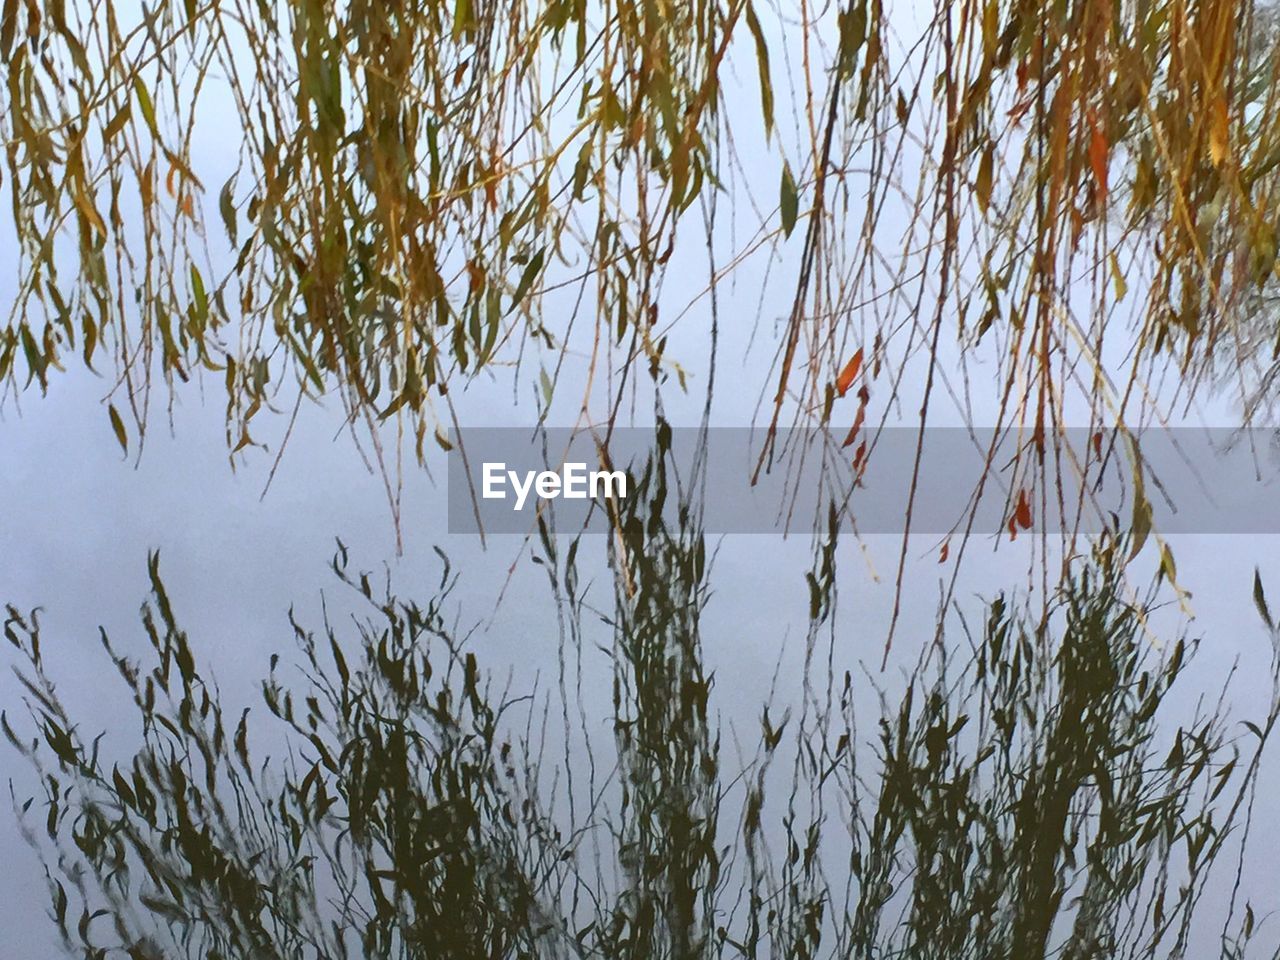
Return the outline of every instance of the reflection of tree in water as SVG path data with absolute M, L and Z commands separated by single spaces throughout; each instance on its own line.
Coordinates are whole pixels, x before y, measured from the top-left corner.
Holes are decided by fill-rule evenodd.
M 1233 888 L 1236 836 L 1248 841 L 1260 755 L 1280 706 L 1238 726 L 1223 705 L 1185 717 L 1167 701 L 1198 648 L 1180 637 L 1157 652 L 1145 630 L 1150 603 L 1126 600 L 1123 538 L 1108 536 L 1076 563 L 1043 618 L 1013 595 L 945 615 L 942 634 L 901 683 L 844 668 L 852 653 L 835 637 L 837 529 L 819 542 L 811 571 L 803 689 L 778 691 L 753 737 L 735 729 L 730 751 L 717 717 L 726 696 L 704 663 L 700 619 L 715 573 L 700 527 L 698 498 L 668 480 L 661 440 L 632 498 L 621 503 L 608 553 L 614 601 L 603 611 L 587 601 L 579 540 L 542 531 L 542 555 L 565 626 L 563 660 L 606 655 L 612 664 L 612 698 L 593 701 L 568 672 L 561 705 L 522 676 L 499 688 L 454 623 L 450 591 L 458 576 L 446 563 L 437 594 L 406 600 L 350 567 L 343 547 L 333 570 L 365 611 L 348 627 L 327 619 L 317 633 L 294 622 L 297 646 L 262 687 L 274 725 L 256 725 L 202 676 L 196 645 L 180 628 L 155 562 L 142 620 L 149 650 L 141 662 L 110 652 L 143 726 L 140 745 L 96 738 L 44 671 L 37 618 L 10 610 L 5 634 L 24 657 L 30 718 L 5 720 L 12 741 L 41 769 L 43 796 L 20 804 L 32 843 L 46 860 L 53 911 L 69 950 L 85 956 L 180 957 L 991 957 L 1181 957 L 1206 929 L 1222 931 L 1223 958 L 1261 937 L 1262 910 L 1237 893 L 1202 904 L 1206 890 Z M 580 755 L 558 759 L 556 712 L 581 719 Z M 590 648 L 585 627 L 603 617 L 613 638 L 607 649 Z M 869 694 L 880 697 L 879 719 L 865 730 Z M 1259 584 L 1258 609 L 1271 618 Z

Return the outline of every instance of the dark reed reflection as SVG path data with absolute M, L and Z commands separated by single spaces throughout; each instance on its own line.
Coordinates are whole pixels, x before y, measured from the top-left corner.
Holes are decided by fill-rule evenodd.
M 52 916 L 70 954 L 87 958 L 259 958 L 724 957 L 1027 958 L 1180 957 L 1208 947 L 1221 958 L 1269 954 L 1275 938 L 1237 884 L 1239 858 L 1248 852 L 1260 759 L 1280 713 L 1276 687 L 1264 716 L 1231 716 L 1223 700 L 1189 713 L 1171 696 L 1198 651 L 1195 639 L 1173 636 L 1157 647 L 1149 633 L 1156 586 L 1137 598 L 1123 578 L 1124 537 L 1102 533 L 1047 604 L 1013 593 L 939 612 L 939 629 L 904 678 L 849 669 L 836 641 L 838 510 L 815 543 L 806 611 L 804 683 L 760 707 L 758 729 L 728 745 L 718 709 L 735 691 L 720 689 L 703 653 L 702 623 L 716 568 L 703 528 L 705 460 L 682 475 L 669 468 L 670 430 L 661 422 L 633 495 L 616 502 L 599 570 L 578 538 L 539 523 L 540 555 L 563 626 L 561 686 L 550 692 L 519 676 L 505 681 L 472 650 L 451 593 L 461 574 L 444 559 L 438 588 L 428 597 L 404 598 L 385 580 L 357 570 L 341 543 L 332 566 L 342 591 L 325 603 L 318 629 L 291 615 L 297 652 L 273 657 L 261 690 L 267 714 L 221 700 L 166 593 L 158 557 L 150 558 L 151 593 L 140 615 L 147 656 L 135 661 L 103 634 L 104 655 L 141 721 L 139 737 L 86 729 L 78 703 L 64 701 L 44 665 L 38 616 L 9 608 L 3 632 L 21 657 L 27 717 L 4 716 L 4 732 L 40 773 L 41 795 L 14 798 L 32 845 L 46 864 Z M 589 698 L 563 662 L 606 656 L 613 672 L 610 696 Z M 587 600 L 584 582 L 611 580 L 611 608 Z M 604 620 L 612 641 L 592 648 L 584 624 Z M 1272 628 L 1261 582 L 1255 603 Z

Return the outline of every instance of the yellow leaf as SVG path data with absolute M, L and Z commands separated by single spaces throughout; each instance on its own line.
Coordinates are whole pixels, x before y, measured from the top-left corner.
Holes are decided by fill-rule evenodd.
M 1116 301 L 1122 301 L 1127 293 L 1127 283 L 1119 265 L 1118 260 L 1114 252 L 1109 253 L 1109 262 L 1115 289 Z
M 992 193 L 994 158 L 994 151 L 992 146 L 988 145 L 981 158 L 975 187 L 977 198 L 981 211 L 985 214 L 989 206 Z

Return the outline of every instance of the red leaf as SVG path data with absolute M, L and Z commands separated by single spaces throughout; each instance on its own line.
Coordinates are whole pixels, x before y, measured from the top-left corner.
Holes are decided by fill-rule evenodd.
M 855 440 L 864 421 L 865 411 L 865 404 L 859 406 L 853 425 L 842 444 L 842 449 L 851 445 Z
M 1030 529 L 1032 526 L 1032 513 L 1025 489 L 1020 492 L 1015 514 L 1017 525 L 1024 529 Z
M 843 397 L 848 391 L 861 369 L 863 360 L 863 349 L 859 348 L 851 358 L 840 373 L 835 385 L 838 396 Z
M 943 542 L 940 551 L 939 560 L 939 564 L 943 564 L 947 561 L 949 554 L 949 540 Z

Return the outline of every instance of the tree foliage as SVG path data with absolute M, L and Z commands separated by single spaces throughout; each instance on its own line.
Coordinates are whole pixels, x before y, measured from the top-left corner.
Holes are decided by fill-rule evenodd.
M 75 355 L 112 375 L 116 430 L 126 403 L 142 430 L 152 375 L 185 380 L 203 368 L 226 382 L 230 444 L 250 443 L 249 422 L 282 391 L 340 392 L 354 417 L 407 412 L 420 440 L 448 414 L 436 409 L 449 384 L 521 355 L 522 344 L 590 352 L 592 371 L 646 357 L 659 370 L 665 332 L 682 306 L 659 296 L 673 249 L 701 230 L 716 241 L 707 289 L 774 246 L 784 259 L 770 282 L 794 288 L 794 306 L 781 331 L 768 419 L 832 414 L 833 383 L 855 348 L 866 348 L 870 378 L 897 394 L 891 370 L 924 349 L 932 392 L 939 345 L 955 340 L 965 356 L 986 336 L 999 338 L 997 402 L 1045 437 L 1074 392 L 1109 423 L 1139 415 L 1152 374 L 1172 362 L 1192 390 L 1223 343 L 1239 339 L 1237 303 L 1275 272 L 1276 75 L 1271 11 L 1248 0 L 990 0 L 940 4 L 920 18 L 872 0 L 792 10 L 748 0 L 679 3 L 549 0 L 513 5 L 223 1 L 123 5 L 9 0 L 0 31 L 7 189 L 21 254 L 21 281 L 0 338 L 0 374 L 10 385 L 47 384 Z M 593 316 L 576 326 L 542 310 L 540 292 L 569 288 Z M 777 202 L 757 196 L 738 143 L 782 173 Z M 745 231 L 727 239 L 712 226 L 718 202 L 747 218 Z M 1130 353 L 1129 376 L 1114 378 L 1105 363 L 1113 344 Z M 209 184 L 199 168 L 235 156 L 229 180 Z

